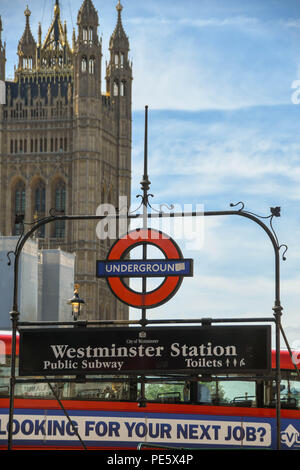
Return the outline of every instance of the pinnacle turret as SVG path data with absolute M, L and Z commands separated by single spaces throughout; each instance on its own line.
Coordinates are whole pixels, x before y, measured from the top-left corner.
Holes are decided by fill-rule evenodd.
M 110 50 L 115 49 L 119 50 L 123 49 L 128 51 L 129 49 L 129 41 L 127 36 L 123 27 L 121 15 L 123 8 L 123 7 L 119 1 L 116 7 L 118 13 L 118 17 L 116 26 L 112 34 L 110 39 L 109 48 Z
M 25 29 L 23 34 L 19 42 L 19 49 L 25 48 L 23 47 L 25 46 L 36 46 L 36 43 L 33 37 L 30 26 L 30 22 L 29 17 L 30 19 L 31 12 L 27 6 L 25 11 L 24 12 L 26 19 Z
M 86 25 L 86 24 L 98 26 L 98 15 L 97 11 L 94 6 L 92 0 L 84 0 L 79 10 L 77 17 L 77 24 L 80 25 L 78 24 Z
M 27 5 L 25 12 L 24 13 L 26 20 L 25 29 L 21 38 L 18 45 L 19 69 L 22 68 L 31 69 L 34 67 L 36 55 L 36 42 L 32 34 L 30 26 L 30 20 L 29 20 L 31 13 Z

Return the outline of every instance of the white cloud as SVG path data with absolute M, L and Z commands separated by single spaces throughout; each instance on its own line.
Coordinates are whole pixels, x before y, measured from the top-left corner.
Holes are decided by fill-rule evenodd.
M 211 109 L 225 109 L 229 110 L 256 105 L 270 105 L 290 102 L 290 86 L 297 74 L 297 58 L 293 56 L 285 28 L 278 22 L 262 22 L 259 18 L 243 16 L 221 17 L 202 17 L 198 15 L 186 17 L 169 16 L 163 14 L 159 17 L 137 18 L 128 19 L 134 26 L 135 39 L 132 43 L 135 76 L 133 101 L 135 109 L 142 109 L 146 102 L 154 109 L 183 109 L 188 110 Z
M 128 24 L 131 24 L 135 26 L 147 26 L 156 27 L 167 26 L 172 28 L 176 28 L 179 26 L 198 28 L 221 27 L 240 27 L 244 28 L 248 26 L 257 28 L 260 23 L 259 19 L 254 17 L 239 16 L 225 17 L 221 18 L 215 17 L 187 17 L 181 17 L 181 16 L 169 18 L 160 16 L 142 17 L 135 16 L 128 19 Z M 294 23 L 287 23 L 288 26 L 294 26 Z
M 195 115 L 193 120 L 181 116 L 172 115 L 170 122 L 165 118 L 161 119 L 159 114 L 153 114 L 154 130 L 150 129 L 151 152 L 149 156 L 150 179 L 165 179 L 158 189 L 161 200 L 168 200 L 176 195 L 177 199 L 188 203 L 187 198 L 199 196 L 201 203 L 204 195 L 219 194 L 227 192 L 232 189 L 234 193 L 242 188 L 243 193 L 265 195 L 284 194 L 285 199 L 299 199 L 300 189 L 300 143 L 292 128 L 289 134 L 277 128 L 277 123 L 273 130 L 269 128 L 265 134 L 259 123 L 254 126 L 251 122 L 247 128 L 247 117 L 241 117 L 244 121 L 237 123 L 238 111 L 230 126 L 226 124 L 227 118 L 225 114 L 223 123 L 217 125 L 213 123 L 202 124 L 206 114 L 200 117 Z M 134 181 L 138 181 L 142 172 L 142 147 L 137 143 L 139 150 L 134 155 Z M 273 110 L 265 111 L 266 116 L 270 116 Z
M 269 318 L 273 319 L 274 293 L 274 283 L 272 278 L 267 279 L 260 275 L 239 277 L 216 275 L 197 275 L 192 278 L 184 279 L 183 283 L 176 295 L 165 305 L 147 311 L 147 319 L 193 319 L 201 320 L 202 318 L 225 319 Z M 299 293 L 300 277 L 296 279 L 289 280 L 282 282 L 282 304 L 283 308 L 282 325 L 290 345 L 300 340 L 299 313 Z M 135 319 L 140 318 L 140 310 L 131 308 L 130 318 Z M 273 337 L 275 333 L 274 325 L 270 321 Z M 283 339 L 281 337 L 281 345 L 285 346 Z

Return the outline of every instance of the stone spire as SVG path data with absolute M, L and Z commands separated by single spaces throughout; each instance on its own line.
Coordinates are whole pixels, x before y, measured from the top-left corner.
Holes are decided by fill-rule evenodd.
M 110 39 L 109 48 L 110 50 L 115 49 L 119 49 L 117 50 L 124 49 L 129 50 L 129 41 L 127 36 L 124 30 L 122 22 L 121 14 L 123 7 L 120 2 L 120 0 L 119 0 L 117 5 L 116 8 L 118 13 L 118 17 L 116 26 L 112 35 Z
M 29 18 L 30 18 L 31 13 L 27 5 L 26 9 L 24 12 L 26 19 L 25 29 L 23 34 L 19 42 L 19 50 L 23 50 L 25 46 L 31 46 L 35 47 L 36 43 L 34 39 L 31 31 Z
M 97 11 L 94 6 L 92 0 L 84 0 L 78 12 L 77 19 L 77 24 L 81 24 L 84 25 L 86 24 L 98 26 L 98 15 Z
M 39 52 L 39 61 L 40 65 L 44 70 L 53 68 L 62 71 L 70 66 L 72 58 L 71 50 L 67 38 L 67 33 L 66 22 L 63 27 L 61 20 L 59 1 L 57 0 L 55 2 L 53 19 L 47 33 Z
M 2 19 L 0 15 L 0 80 L 4 81 L 5 79 L 5 72 L 6 54 L 6 44 L 2 42 L 2 33 L 3 29 L 2 24 Z
M 0 15 L 0 46 L 2 43 L 2 33 L 3 29 L 2 24 L 2 19 Z
M 36 42 L 32 34 L 30 26 L 30 20 L 29 20 L 31 13 L 27 5 L 25 12 L 24 12 L 26 19 L 25 29 L 23 34 L 19 42 L 18 47 L 18 51 L 17 51 L 19 58 L 19 69 L 33 69 L 35 65 L 36 53 Z

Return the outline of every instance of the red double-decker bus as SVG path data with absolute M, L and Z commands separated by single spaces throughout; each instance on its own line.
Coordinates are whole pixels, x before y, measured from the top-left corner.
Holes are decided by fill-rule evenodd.
M 184 377 L 168 377 L 168 381 L 158 377 L 148 377 L 144 386 L 145 404 L 140 402 L 140 385 L 136 378 L 122 376 L 118 378 L 106 376 L 100 381 L 89 377 L 89 381 L 51 383 L 51 387 L 46 383 L 17 383 L 15 389 L 14 411 L 12 431 L 13 449 L 133 449 L 155 446 L 161 446 L 188 449 L 215 448 L 276 449 L 276 392 L 274 371 L 274 380 L 244 375 L 198 377 L 196 382 L 187 382 Z M 293 450 L 300 449 L 300 381 L 293 362 L 297 363 L 300 353 L 294 351 L 292 359 L 288 351 L 281 351 L 280 357 L 281 363 L 281 449 Z M 0 449 L 7 449 L 9 409 L 9 388 L 11 349 L 11 333 L 0 332 Z M 275 352 L 272 352 L 272 368 L 275 369 Z M 53 387 L 58 400 L 53 396 Z

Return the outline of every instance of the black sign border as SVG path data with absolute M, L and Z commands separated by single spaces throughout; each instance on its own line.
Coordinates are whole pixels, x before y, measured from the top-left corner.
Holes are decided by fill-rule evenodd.
M 216 329 L 221 330 L 228 329 L 235 330 L 248 329 L 250 334 L 250 329 L 261 329 L 265 331 L 266 340 L 265 349 L 270 352 L 267 355 L 267 366 L 263 369 L 245 369 L 244 367 L 228 368 L 196 368 L 174 369 L 147 369 L 125 370 L 118 371 L 101 369 L 101 371 L 90 370 L 84 370 L 80 369 L 75 371 L 50 371 L 46 374 L 41 370 L 32 370 L 30 374 L 22 363 L 22 354 L 24 334 L 27 332 L 33 332 L 38 335 L 43 332 L 52 333 L 54 340 L 58 330 L 61 332 L 65 331 L 69 333 L 72 331 L 87 333 L 89 328 L 78 328 L 74 329 L 68 328 L 44 328 L 40 329 L 36 328 L 24 329 L 20 329 L 20 347 L 19 370 L 19 375 L 28 377 L 31 376 L 80 376 L 94 375 L 103 376 L 140 376 L 138 375 L 165 376 L 172 374 L 183 375 L 182 379 L 188 376 L 201 375 L 209 375 L 216 376 L 220 374 L 233 375 L 242 374 L 246 376 L 250 374 L 264 375 L 270 373 L 272 364 L 271 359 L 271 325 L 243 326 L 204 326 L 166 327 L 151 327 L 145 328 L 154 331 L 169 331 L 171 334 L 171 329 L 190 330 L 199 330 Z M 146 330 L 140 327 L 135 327 L 131 328 L 127 327 L 117 328 L 92 328 L 92 332 L 114 332 L 124 330 L 132 333 L 134 329 L 137 334 Z

